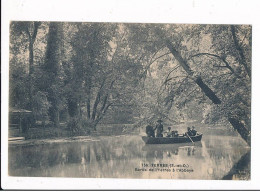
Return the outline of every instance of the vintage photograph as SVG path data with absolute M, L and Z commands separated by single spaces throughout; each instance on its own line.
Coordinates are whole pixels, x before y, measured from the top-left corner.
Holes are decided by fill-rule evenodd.
M 26 21 L 10 21 L 9 61 L 9 108 L 8 149 L 8 177 L 48 177 L 93 178 L 156 179 L 228 180 L 251 180 L 251 75 L 252 25 L 147 23 L 137 23 Z

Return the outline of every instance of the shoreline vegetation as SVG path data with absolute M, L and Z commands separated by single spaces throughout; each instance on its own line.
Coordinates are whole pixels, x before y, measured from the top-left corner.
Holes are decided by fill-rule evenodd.
M 123 125 L 113 124 L 115 125 L 108 124 L 110 125 L 101 125 L 97 127 L 96 131 L 89 132 L 83 131 L 74 131 L 74 132 L 69 130 L 64 126 L 62 125 L 58 128 L 52 126 L 43 128 L 44 127 L 31 128 L 26 132 L 21 134 L 17 133 L 16 132 L 17 135 L 16 136 L 9 132 L 9 138 L 13 138 L 18 137 L 18 135 L 24 139 L 18 140 L 9 141 L 9 146 L 17 146 L 22 145 L 20 146 L 29 145 L 36 145 L 50 143 L 59 143 L 76 142 L 74 141 L 80 142 L 84 142 L 99 141 L 101 136 L 111 136 L 130 135 L 136 132 L 131 130 L 126 130 L 127 125 Z M 105 129 L 104 130 L 105 127 L 106 126 L 111 126 Z
M 67 138 L 71 138 L 79 136 L 89 136 L 93 137 L 104 136 L 113 136 L 125 134 L 130 134 L 134 132 L 133 127 L 132 129 L 131 124 L 109 124 L 99 125 L 96 130 L 87 130 L 73 131 L 66 128 L 66 125 L 61 124 L 59 128 L 53 126 L 41 127 L 36 127 L 28 129 L 27 131 L 22 133 L 17 133 L 18 129 L 14 130 L 9 130 L 9 138 L 12 137 L 24 137 L 25 140 L 37 140 L 48 139 Z
M 145 135 L 145 126 L 141 126 L 137 127 L 133 124 L 99 124 L 95 130 L 81 131 L 72 131 L 67 129 L 65 123 L 61 123 L 59 128 L 52 126 L 48 126 L 44 127 L 40 126 L 28 129 L 25 133 L 17 133 L 18 129 L 14 130 L 15 129 L 9 130 L 9 139 L 10 137 L 9 145 L 30 145 L 46 143 L 60 143 L 76 141 L 82 142 L 91 141 L 96 141 L 103 137 L 127 135 Z M 224 129 L 223 124 L 198 124 L 193 123 L 189 123 L 174 125 L 170 125 L 181 133 L 185 132 L 187 126 L 191 126 L 192 125 L 196 126 L 197 130 L 201 132 L 205 135 L 212 135 L 239 136 L 230 126 Z M 165 127 L 169 126 L 166 123 Z

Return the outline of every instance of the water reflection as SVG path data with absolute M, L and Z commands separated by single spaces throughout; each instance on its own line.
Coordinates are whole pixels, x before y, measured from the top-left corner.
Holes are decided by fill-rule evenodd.
M 237 137 L 224 138 L 220 136 L 210 137 L 210 139 L 204 138 L 202 142 L 171 145 L 145 145 L 139 136 L 121 136 L 119 137 L 101 137 L 100 141 L 90 142 L 51 143 L 47 144 L 30 146 L 21 146 L 9 145 L 9 175 L 14 176 L 36 176 L 59 177 L 82 177 L 105 178 L 172 178 L 195 179 L 221 179 L 224 175 L 228 173 L 233 166 L 248 150 L 242 140 Z M 137 171 L 136 168 L 142 168 L 143 162 L 149 165 L 156 164 L 173 164 L 180 165 L 184 164 L 190 166 L 186 169 L 193 170 L 193 172 L 171 172 L 149 171 L 149 167 L 146 172 Z
M 157 157 L 163 158 L 164 156 L 169 157 L 170 157 L 173 155 L 178 155 L 179 151 L 180 151 L 187 154 L 187 156 L 194 156 L 195 154 L 196 149 L 201 148 L 202 146 L 201 142 L 197 142 L 193 144 L 189 143 L 172 144 L 158 145 L 154 144 L 142 146 L 142 150 L 146 152 L 146 157 L 149 158 L 154 158 L 152 157 L 159 158 Z M 196 153 L 199 154 L 201 153 Z

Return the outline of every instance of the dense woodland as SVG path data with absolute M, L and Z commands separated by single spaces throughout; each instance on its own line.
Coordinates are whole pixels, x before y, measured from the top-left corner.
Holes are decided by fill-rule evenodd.
M 65 122 L 67 129 L 79 131 L 83 130 L 94 131 L 99 123 L 132 123 L 136 126 L 142 126 L 161 118 L 175 124 L 192 119 L 206 124 L 224 123 L 232 126 L 248 144 L 250 144 L 251 118 L 251 60 L 252 30 L 250 25 L 206 25 L 174 24 L 137 24 L 103 23 L 29 22 L 11 22 L 10 27 L 10 107 L 31 110 L 35 120 L 44 123 L 51 123 L 56 127 Z

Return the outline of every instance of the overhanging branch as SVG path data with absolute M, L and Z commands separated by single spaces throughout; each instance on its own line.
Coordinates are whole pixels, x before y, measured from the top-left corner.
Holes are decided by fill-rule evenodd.
M 219 56 L 215 54 L 209 53 L 200 53 L 190 56 L 189 60 L 195 57 L 204 56 L 209 56 L 214 57 L 218 59 L 224 63 L 226 65 L 224 66 L 216 66 L 219 67 L 225 67 L 229 69 L 232 73 L 238 77 L 239 77 L 235 72 L 234 70 L 224 58 Z

